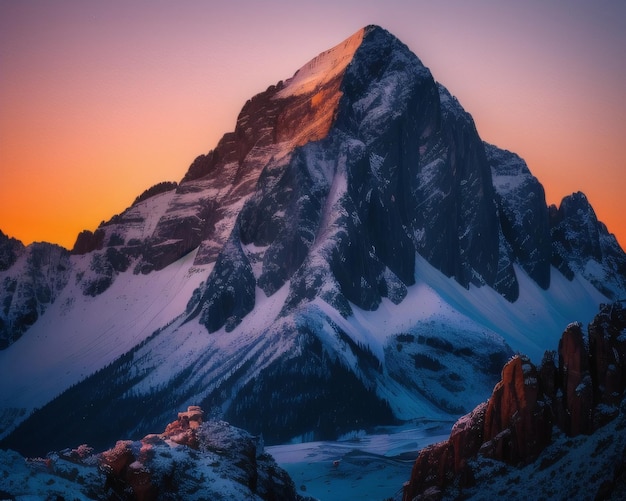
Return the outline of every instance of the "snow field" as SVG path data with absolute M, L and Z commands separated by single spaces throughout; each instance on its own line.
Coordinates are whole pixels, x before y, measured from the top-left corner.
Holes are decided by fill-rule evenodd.
M 130 270 L 117 276 L 110 288 L 95 298 L 84 295 L 74 275 L 57 299 L 40 319 L 19 341 L 0 353 L 0 409 L 23 407 L 27 412 L 46 403 L 66 389 L 114 360 L 148 337 L 156 330 L 170 323 L 185 310 L 187 300 L 205 277 L 210 267 L 194 267 L 195 250 L 160 272 L 147 275 L 134 275 Z M 71 257 L 78 262 L 77 269 L 87 269 L 90 255 Z M 61 330 L 55 326 L 65 326 Z

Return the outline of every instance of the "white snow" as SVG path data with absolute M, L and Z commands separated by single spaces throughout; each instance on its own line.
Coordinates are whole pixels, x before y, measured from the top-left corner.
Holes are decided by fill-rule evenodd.
M 165 213 L 170 205 L 172 200 L 175 195 L 175 189 L 165 193 L 159 194 L 149 198 L 133 206 L 124 212 L 124 219 L 143 219 L 143 222 L 125 223 L 124 234 L 127 242 L 132 239 L 138 239 L 143 241 L 152 235 L 160 219 Z
M 193 266 L 195 251 L 159 272 L 146 275 L 134 275 L 131 270 L 119 275 L 108 290 L 95 298 L 83 295 L 75 276 L 70 277 L 70 281 L 59 297 L 33 327 L 17 342 L 0 352 L 0 410 L 20 407 L 29 411 L 44 404 L 66 389 L 114 360 L 184 312 L 188 299 L 194 290 L 206 276 L 210 267 Z M 88 266 L 90 256 L 72 256 L 79 270 Z
M 223 328 L 211 335 L 196 321 L 190 321 L 181 326 L 173 324 L 164 335 L 140 350 L 139 356 L 147 356 L 154 366 L 154 370 L 137 385 L 133 390 L 147 393 L 154 389 L 166 384 L 178 373 L 195 361 L 201 360 L 195 377 L 202 380 L 206 386 L 204 394 L 219 386 L 222 380 L 251 358 L 257 362 L 257 371 L 262 369 L 271 360 L 281 355 L 290 345 L 275 344 L 270 359 L 257 360 L 257 342 L 275 322 L 290 289 L 286 285 L 268 298 L 261 289 L 256 288 L 255 308 L 232 332 L 226 332 Z M 196 401 L 201 397 L 195 394 Z
M 341 74 L 352 60 L 355 52 L 361 43 L 366 29 L 361 29 L 352 36 L 340 44 L 327 51 L 322 53 L 314 58 L 299 70 L 295 73 L 293 77 L 285 82 L 285 87 L 278 93 L 278 97 L 282 98 L 309 93 L 329 82 Z
M 322 501 L 343 501 L 348 499 L 377 500 L 387 499 L 396 494 L 410 477 L 413 462 L 419 450 L 427 445 L 447 439 L 449 435 L 451 423 L 431 422 L 423 422 L 402 427 L 377 430 L 375 434 L 356 432 L 349 437 L 336 441 L 309 442 L 266 447 L 266 451 L 272 455 L 280 466 L 290 474 L 300 494 L 311 496 Z
M 519 174 L 513 175 L 492 175 L 493 184 L 497 192 L 504 195 L 510 192 L 516 191 L 522 187 L 528 182 L 528 176 L 524 176 Z
M 385 297 L 376 311 L 364 311 L 352 305 L 354 315 L 346 319 L 342 318 L 337 311 L 318 298 L 313 303 L 346 332 L 357 343 L 368 347 L 380 360 L 384 361 L 383 349 L 390 336 L 410 331 L 413 327 L 433 320 L 461 332 L 480 332 L 494 340 L 502 339 L 514 350 L 525 354 L 536 363 L 540 362 L 545 350 L 553 348 L 572 319 L 589 322 L 597 312 L 599 304 L 607 300 L 587 281 L 577 276 L 571 283 L 556 269 L 552 268 L 551 287 L 547 290 L 543 290 L 531 280 L 520 267 L 515 268 L 520 285 L 520 298 L 513 304 L 489 287 L 470 286 L 468 291 L 452 278 L 446 277 L 418 255 L 416 259 L 416 284 L 408 289 L 407 297 L 397 305 Z

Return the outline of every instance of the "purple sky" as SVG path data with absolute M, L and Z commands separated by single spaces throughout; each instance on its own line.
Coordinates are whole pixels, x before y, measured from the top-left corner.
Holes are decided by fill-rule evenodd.
M 626 179 L 623 145 L 626 122 L 626 1 L 449 1 L 431 2 L 390 0 L 380 1 L 265 2 L 231 1 L 219 5 L 204 1 L 0 1 L 0 229 L 26 242 L 45 239 L 71 247 L 80 229 L 91 229 L 129 205 L 138 194 L 156 182 L 181 179 L 194 157 L 213 148 L 223 133 L 233 130 L 237 115 L 247 98 L 288 77 L 315 55 L 333 46 L 367 24 L 381 24 L 408 45 L 473 116 L 482 139 L 520 154 L 546 188 L 548 203 L 558 203 L 563 196 L 580 189 L 586 193 L 600 217 L 625 245 L 626 227 L 621 206 Z

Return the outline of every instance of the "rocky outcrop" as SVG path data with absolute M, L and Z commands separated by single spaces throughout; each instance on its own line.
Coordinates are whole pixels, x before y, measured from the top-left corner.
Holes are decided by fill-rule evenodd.
M 574 273 L 578 273 L 587 279 L 599 290 L 608 297 L 614 300 L 621 299 L 626 285 L 626 257 L 614 235 L 609 232 L 604 224 L 598 220 L 590 203 L 584 193 L 578 192 L 564 198 L 559 207 L 549 206 L 550 228 L 552 243 L 552 264 L 566 276 L 573 277 Z
M 557 368 L 554 361 L 554 353 L 547 352 L 539 369 L 525 356 L 515 356 L 503 368 L 501 381 L 496 385 L 489 400 L 461 419 L 455 424 L 447 441 L 428 447 L 421 451 L 414 465 L 410 481 L 405 485 L 403 499 L 407 501 L 418 499 L 441 499 L 446 488 L 454 484 L 457 489 L 475 485 L 477 457 L 486 458 L 515 466 L 525 465 L 541 458 L 541 453 L 551 444 L 554 425 L 568 436 L 589 435 L 616 417 L 626 389 L 626 361 L 623 357 L 625 345 L 626 311 L 620 302 L 609 305 L 602 305 L 600 312 L 589 326 L 589 352 L 586 346 L 580 323 L 573 323 L 566 328 L 559 343 Z
M 24 250 L 24 245 L 17 239 L 9 237 L 0 230 L 0 271 L 8 270 L 16 261 L 19 256 Z
M 573 436 L 583 433 L 589 434 L 592 430 L 592 421 L 591 417 L 593 407 L 592 384 L 589 369 L 589 356 L 584 342 L 581 324 L 575 323 L 568 326 L 561 338 L 558 349 L 559 362 L 558 377 L 561 392 L 557 395 L 558 415 L 563 417 L 558 421 L 562 429 L 568 434 Z
M 296 500 L 303 499 L 297 493 L 294 485 L 288 474 L 278 467 L 271 456 L 264 452 L 262 440 L 223 422 L 203 421 L 203 412 L 200 407 L 190 406 L 187 411 L 178 414 L 178 419 L 168 425 L 163 433 L 158 435 L 149 435 L 139 441 L 119 441 L 116 446 L 100 455 L 100 465 L 106 473 L 106 486 L 123 497 L 130 487 L 134 499 L 141 500 L 169 499 L 168 496 L 174 495 L 179 499 L 219 499 Z
M 190 406 L 187 411 L 178 414 L 178 419 L 168 425 L 163 433 L 149 435 L 138 441 L 128 440 L 118 441 L 115 446 L 99 454 L 94 454 L 93 449 L 85 445 L 72 450 L 49 454 L 46 458 L 25 459 L 11 451 L 0 451 L 0 475 L 3 479 L 0 494 L 12 498 L 26 496 L 39 499 L 111 499 L 145 501 L 177 499 L 194 500 L 226 500 L 235 499 L 285 501 L 307 501 L 297 493 L 292 480 L 264 450 L 262 440 L 224 422 L 203 421 L 203 412 L 200 407 Z
M 610 307 L 603 308 L 588 327 L 589 345 L 589 368 L 593 386 L 594 404 L 616 405 L 620 400 L 622 391 L 626 384 L 626 333 L 624 329 L 626 325 L 626 311 L 623 307 L 623 302 Z
M 550 269 L 552 252 L 548 211 L 543 186 L 531 173 L 523 159 L 513 153 L 485 143 L 485 149 L 492 174 L 493 183 L 496 193 L 496 202 L 503 235 L 510 249 L 509 261 L 518 263 L 541 288 L 546 289 L 550 286 Z
M 89 230 L 84 230 L 80 232 L 70 253 L 77 255 L 81 255 L 89 253 L 96 250 L 102 249 L 104 245 L 105 233 L 104 229 L 99 228 L 94 233 Z
M 538 370 L 526 357 L 518 356 L 506 364 L 502 372 L 502 379 L 496 386 L 488 402 L 484 420 L 483 435 L 484 442 L 480 448 L 481 454 L 514 464 L 536 457 L 539 453 L 550 441 L 552 422 L 550 412 L 541 389 Z
M 177 189 L 178 183 L 176 182 L 165 181 L 156 184 L 146 190 L 133 201 L 132 206 L 133 206 L 143 201 L 160 194 Z
M 69 280 L 71 265 L 69 259 L 69 251 L 59 246 L 46 243 L 34 243 L 25 248 L 10 241 L 4 241 L 5 258 L 15 261 L 13 265 L 6 270 L 0 272 L 0 349 L 4 349 L 21 337 L 37 320 L 56 299 Z

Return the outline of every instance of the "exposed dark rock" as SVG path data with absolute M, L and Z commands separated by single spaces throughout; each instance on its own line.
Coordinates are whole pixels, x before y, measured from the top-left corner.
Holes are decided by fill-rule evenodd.
M 544 290 L 550 286 L 550 266 L 552 253 L 548 212 L 544 189 L 537 179 L 531 174 L 526 164 L 518 155 L 485 143 L 485 149 L 492 172 L 501 227 L 512 253 L 511 260 L 519 263 L 532 279 Z
M 19 240 L 6 236 L 0 229 L 0 271 L 8 270 L 16 261 L 19 256 L 24 250 L 24 245 Z
M 605 295 L 613 300 L 620 299 L 626 285 L 626 257 L 614 235 L 609 233 L 605 225 L 598 220 L 594 211 L 585 195 L 581 191 L 563 198 L 558 209 L 554 206 L 550 206 L 550 220 L 552 244 L 552 264 L 566 276 L 571 279 L 575 273 L 579 273 L 588 280 Z
M 559 372 L 560 388 L 563 394 L 563 404 L 565 412 L 565 422 L 560 423 L 566 433 L 573 436 L 583 433 L 590 433 L 592 429 L 592 412 L 593 404 L 592 383 L 589 371 L 589 359 L 580 324 L 575 323 L 569 325 L 563 334 L 559 343 L 558 353 L 559 357 Z
M 593 383 L 594 397 L 594 404 L 618 405 L 621 393 L 626 386 L 626 311 L 623 306 L 625 302 L 621 302 L 609 307 L 603 308 L 590 324 L 588 328 L 589 338 L 589 366 Z
M 69 279 L 70 270 L 69 251 L 59 246 L 46 243 L 34 243 L 24 248 L 16 247 L 16 266 L 6 269 L 0 283 L 0 349 L 6 348 L 24 334 L 37 320 L 55 300 Z
M 162 193 L 173 190 L 177 188 L 178 184 L 175 182 L 163 181 L 165 182 L 160 182 L 144 191 L 142 194 L 135 198 L 131 206 L 133 206 L 149 198 Z
M 90 273 L 82 277 L 82 289 L 84 294 L 94 297 L 101 294 L 109 288 L 118 274 L 127 270 L 130 265 L 130 258 L 124 251 L 114 247 L 109 247 L 103 252 L 94 252 L 91 254 L 90 269 Z
M 210 333 L 217 331 L 224 325 L 228 332 L 238 325 L 244 317 L 255 307 L 255 279 L 249 262 L 238 241 L 232 239 L 226 245 L 216 263 L 207 286 L 201 299 L 196 314 L 201 312 L 201 321 L 207 328 Z
M 94 233 L 89 230 L 84 230 L 80 232 L 70 253 L 77 255 L 82 255 L 93 251 L 102 249 L 104 245 L 105 233 L 100 227 Z

